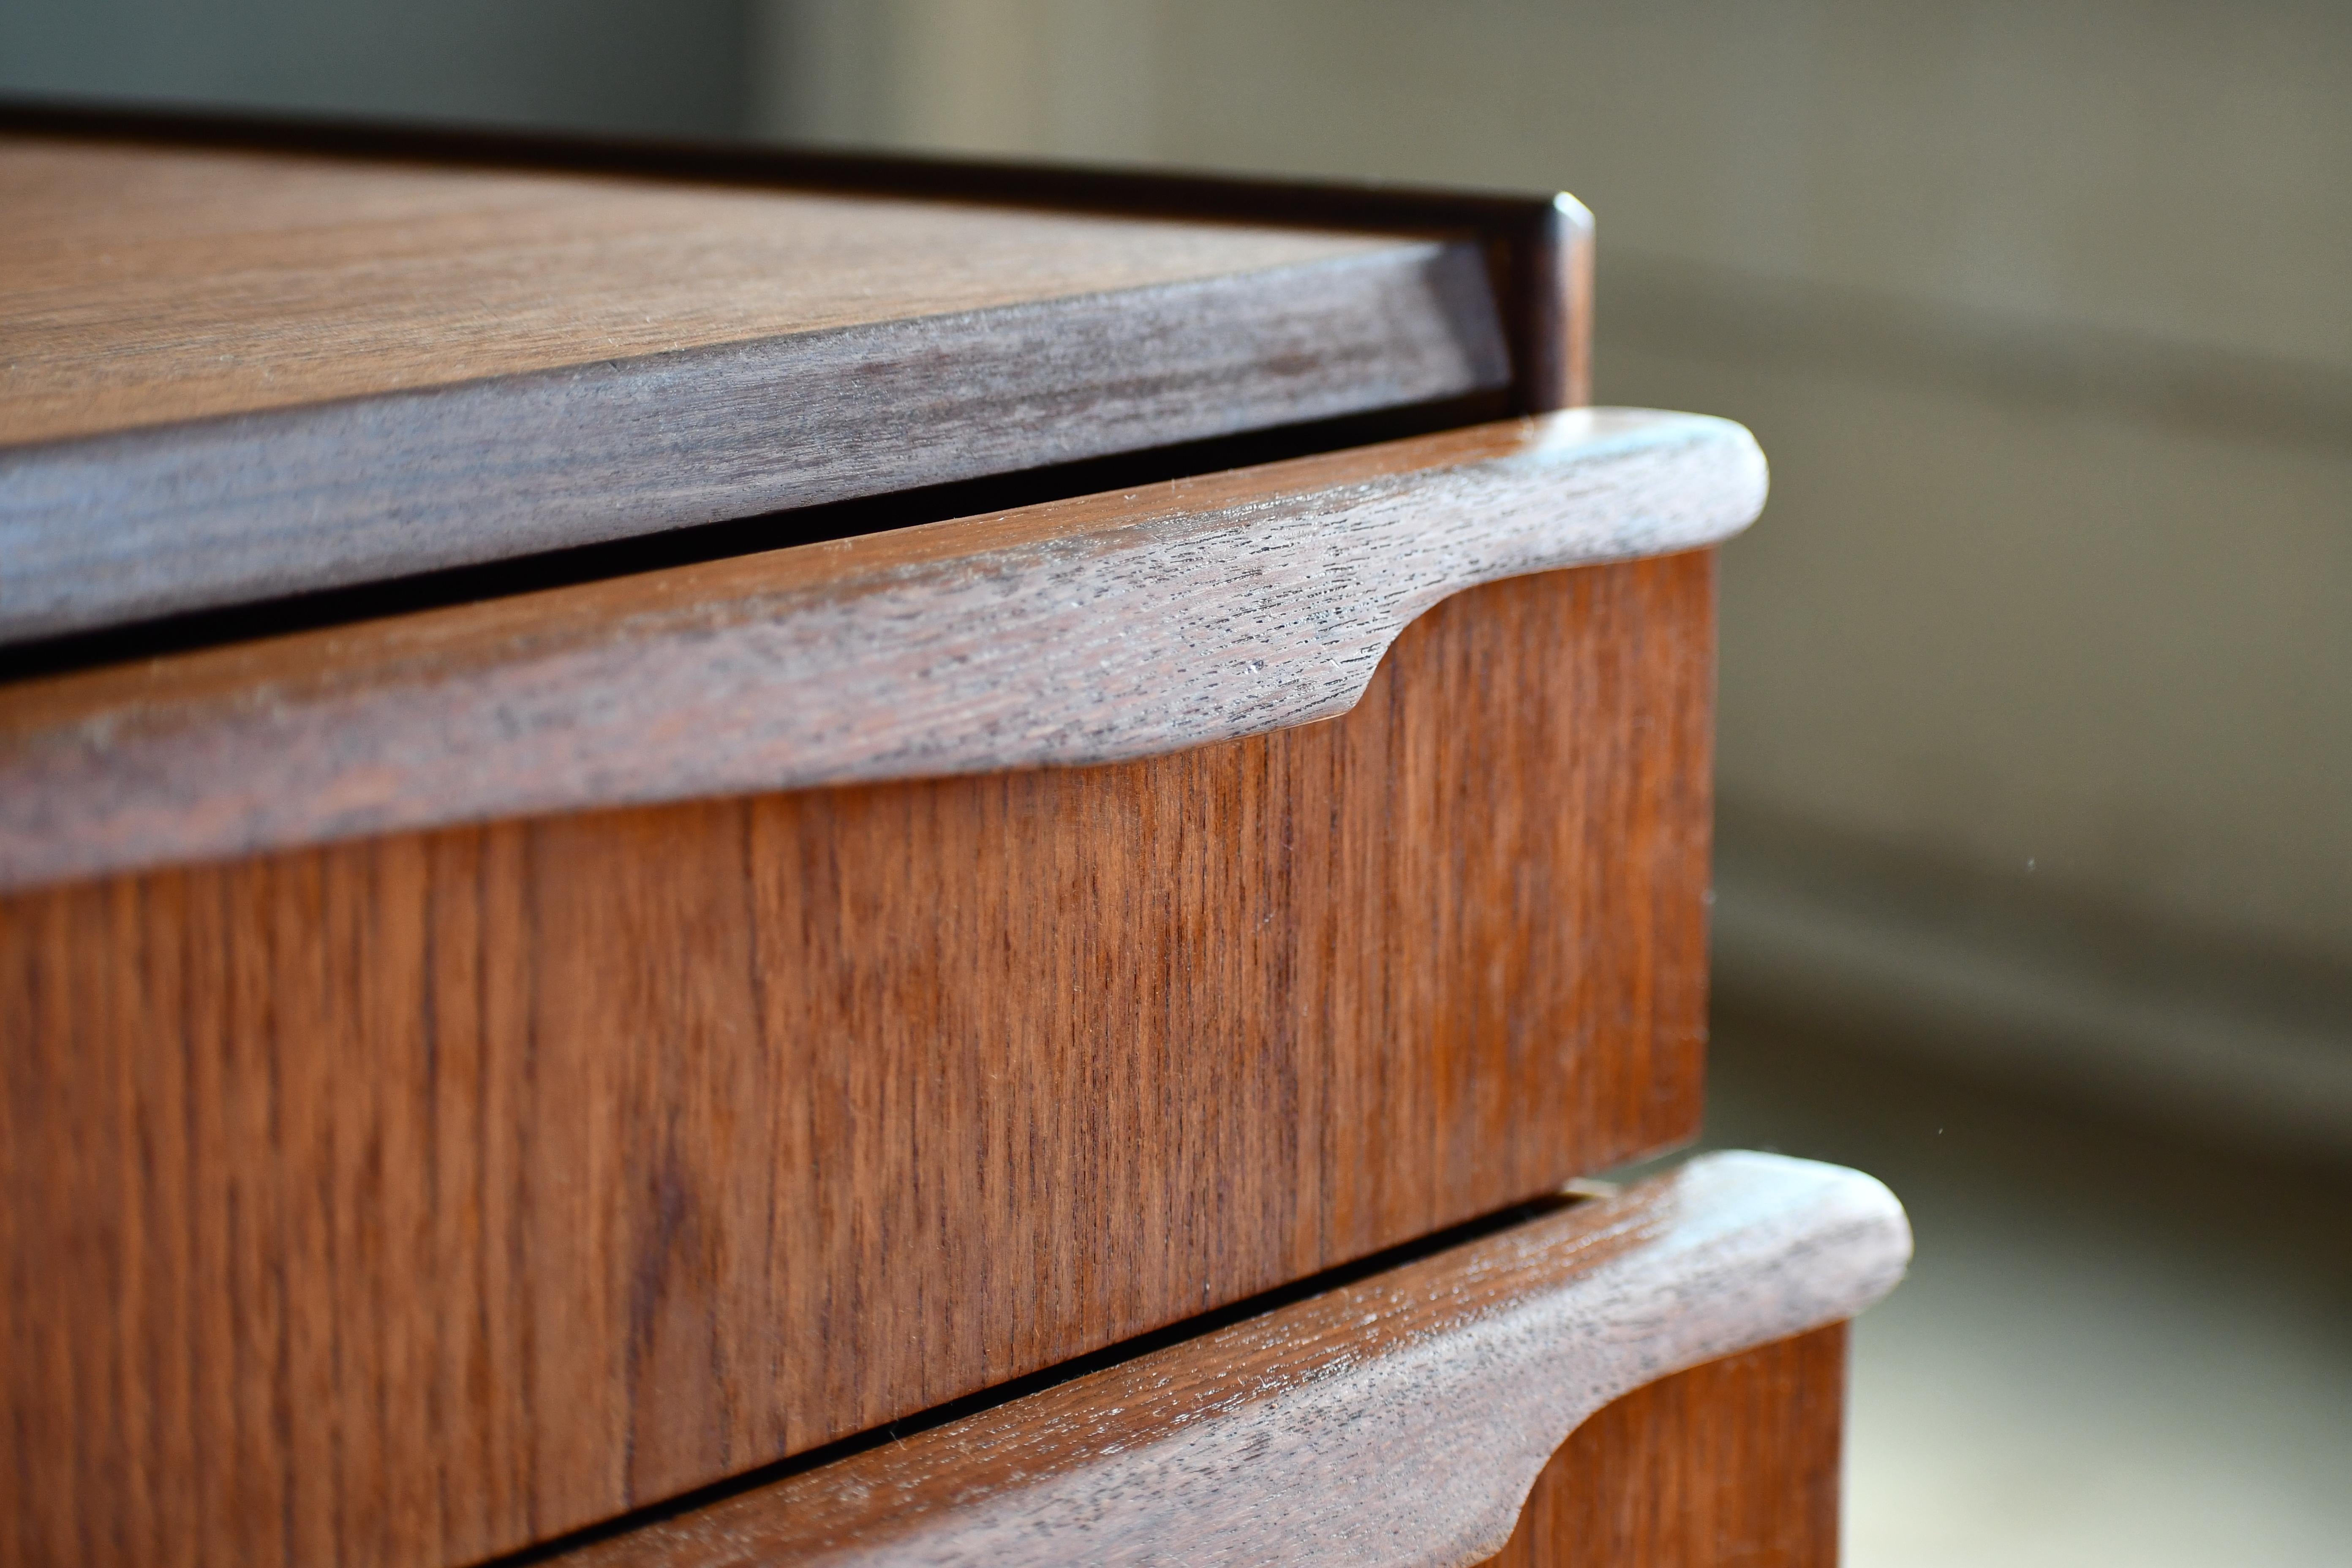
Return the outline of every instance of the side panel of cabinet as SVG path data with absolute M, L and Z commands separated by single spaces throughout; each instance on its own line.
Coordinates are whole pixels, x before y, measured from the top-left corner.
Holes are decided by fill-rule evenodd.
M 1485 1568 L 1836 1568 L 1847 1326 L 1838 1324 L 1706 1363 L 1641 1388 L 1606 1407 L 1578 1427 L 1541 1473 L 1507 1547 Z
M 1339 720 L 1131 764 L 824 791 L 502 824 L 106 880 L 0 899 L 0 1356 L 13 1462 L 0 1468 L 0 1550 L 13 1562 L 453 1562 L 547 1538 L 1528 1197 L 1695 1131 L 1703 1036 L 1714 563 L 1697 553 L 1516 580 L 1461 594 L 1407 628 L 1359 708 Z

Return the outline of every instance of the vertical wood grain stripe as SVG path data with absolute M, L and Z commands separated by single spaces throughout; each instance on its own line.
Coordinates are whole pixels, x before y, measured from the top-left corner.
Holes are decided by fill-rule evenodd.
M 561 1560 L 570 1568 L 709 1568 L 751 1563 L 849 1564 L 1306 1563 L 1399 1568 L 1477 1563 L 1505 1547 L 1532 1486 L 1568 1432 L 1621 1394 L 1685 1368 L 1850 1318 L 1894 1288 L 1907 1263 L 1911 1237 L 1900 1206 L 1880 1184 L 1857 1173 L 1776 1155 L 1706 1155 L 1665 1176 L 1002 1406 L 597 1544 Z
M 1579 410 L 1111 494 L 24 685 L 0 691 L 0 888 L 459 822 L 698 796 L 1136 758 L 1324 719 L 1352 707 L 1401 628 L 1445 595 L 1505 576 L 1711 544 L 1745 525 L 1763 504 L 1765 465 L 1747 432 L 1722 419 L 1624 410 Z

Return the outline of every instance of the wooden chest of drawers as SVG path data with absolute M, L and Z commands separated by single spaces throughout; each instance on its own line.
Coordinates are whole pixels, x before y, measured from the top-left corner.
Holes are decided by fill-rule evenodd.
M 1714 545 L 1761 506 L 1763 463 L 1738 427 L 1699 416 L 1582 408 L 1590 228 L 1572 203 L 747 153 L 514 142 L 19 115 L 0 152 L 10 378 L 0 396 L 0 1121 L 7 1561 L 466 1563 L 520 1551 L 592 1561 L 1811 1561 L 1833 1551 L 1840 1322 L 1893 1284 L 1908 1247 L 1898 1208 L 1867 1177 L 1760 1156 L 1718 1157 L 1622 1194 L 1565 1186 L 1696 1134 L 1703 1048 Z

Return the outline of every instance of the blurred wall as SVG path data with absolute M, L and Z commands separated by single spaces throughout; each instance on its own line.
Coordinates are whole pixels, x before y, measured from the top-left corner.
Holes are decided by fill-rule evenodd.
M 157 100 L 237 108 L 714 136 L 739 130 L 749 80 L 742 61 L 746 0 L 405 0 L 396 5 L 352 0 L 8 0 L 0 5 L 0 91 L 56 97 Z
M 880 144 L 1572 189 L 1597 211 L 1601 245 L 1597 377 L 1601 400 L 1702 408 L 1750 423 L 1775 463 L 1771 509 L 1724 561 L 1717 974 L 1726 1003 L 1776 1008 L 2106 1097 L 2131 1096 L 2256 1133 L 2352 1152 L 2352 312 L 2341 300 L 2352 247 L 2352 7 L 2305 1 L 1933 5 L 1888 0 L 1608 0 L 1587 4 L 1385 0 L 768 0 L 756 16 L 754 121 L 771 134 Z

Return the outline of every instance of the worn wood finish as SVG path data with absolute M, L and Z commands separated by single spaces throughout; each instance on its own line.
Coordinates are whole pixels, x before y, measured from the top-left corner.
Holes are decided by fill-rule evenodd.
M 1483 257 L 1475 244 L 530 173 L 520 174 L 20 138 L 0 141 L 0 304 L 10 368 L 0 395 L 0 641 L 380 579 L 727 519 L 1506 387 L 1511 373 Z
M 1580 1425 L 1544 1468 L 1503 1552 L 1489 1560 L 1489 1568 L 1837 1568 L 1846 1328 L 1840 1323 L 1700 1365 L 1627 1394 Z
M 1518 1201 L 1695 1132 L 1703 1045 L 1713 559 L 1697 552 L 1504 581 L 1444 601 L 1406 630 L 1358 707 L 1339 719 L 1130 763 L 789 794 L 410 835 L 228 865 L 124 877 L 0 899 L 1 1357 L 12 1461 L 0 1468 L 0 1532 L 14 1562 L 450 1562 L 523 1544 L 832 1440 Z
M 1740 426 L 1696 416 L 1583 410 L 1002 513 L 32 683 L 0 691 L 0 887 L 497 816 L 820 784 L 1125 760 L 1327 718 L 1352 707 L 1402 626 L 1444 596 L 1483 581 L 1577 563 L 1710 544 L 1748 523 L 1762 504 L 1764 464 Z
M 1301 1563 L 1446 1568 L 1514 1552 L 1514 1523 L 1561 1439 L 1614 1397 L 1698 1363 L 1843 1321 L 1893 1289 L 1910 1254 L 1902 1209 L 1881 1184 L 1854 1172 L 1764 1154 L 1714 1154 L 1630 1191 L 1537 1220 L 973 1415 L 595 1543 L 559 1559 L 569 1568 L 718 1568 L 726 1563 Z M 1690 1526 L 1712 1500 L 1675 1493 L 1601 1507 L 1590 1556 L 1517 1560 L 1617 1562 L 1618 1514 L 1681 1508 Z M 1549 1546 L 1580 1501 L 1544 1496 L 1528 1533 Z M 1736 1418 L 1721 1424 L 1736 1463 L 1768 1435 Z M 1751 1468 L 1697 1483 L 1716 1494 L 1769 1479 Z M 1688 1419 L 1688 1388 L 1682 1402 L 1654 1400 L 1660 1420 Z M 1619 1466 L 1648 1459 L 1639 1435 Z

